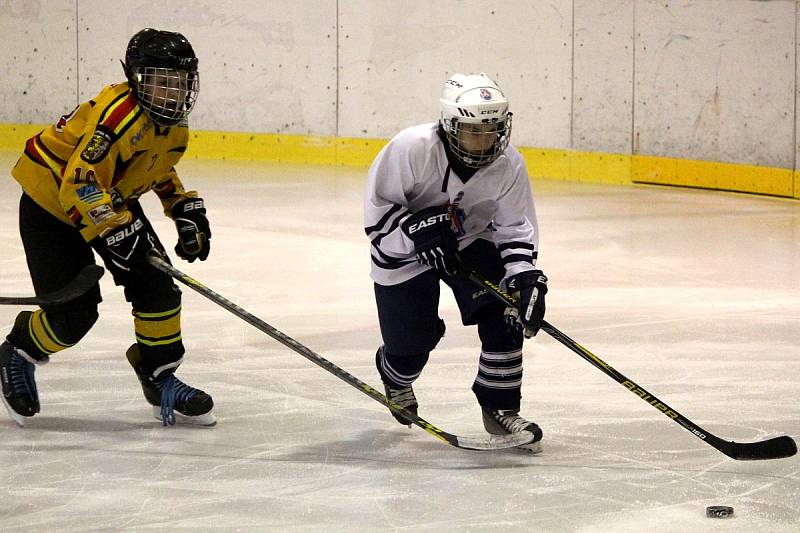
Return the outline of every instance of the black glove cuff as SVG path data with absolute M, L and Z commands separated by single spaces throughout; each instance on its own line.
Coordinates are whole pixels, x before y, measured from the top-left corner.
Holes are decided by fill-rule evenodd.
M 527 288 L 536 286 L 542 294 L 547 293 L 547 277 L 541 270 L 535 269 L 537 270 L 526 271 L 513 275 L 506 280 L 506 286 L 509 292 L 517 292 Z

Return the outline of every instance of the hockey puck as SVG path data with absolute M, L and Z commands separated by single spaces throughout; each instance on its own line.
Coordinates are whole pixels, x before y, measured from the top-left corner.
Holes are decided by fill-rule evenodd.
M 729 518 L 733 516 L 734 512 L 733 507 L 729 506 L 707 506 L 706 509 L 706 516 L 710 518 Z

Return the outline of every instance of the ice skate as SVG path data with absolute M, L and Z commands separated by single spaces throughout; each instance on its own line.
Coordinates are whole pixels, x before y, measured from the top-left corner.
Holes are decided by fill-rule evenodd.
M 398 404 L 402 407 L 416 415 L 418 411 L 418 404 L 412 386 L 409 386 L 398 389 L 391 388 L 389 385 L 384 384 L 385 386 L 386 397 L 391 401 Z M 405 417 L 393 410 L 390 410 L 395 419 L 402 424 L 410 427 L 413 423 Z
M 22 350 L 15 348 L 9 341 L 4 341 L 0 347 L 0 375 L 2 382 L 3 402 L 11 418 L 22 428 L 25 424 L 25 419 L 33 416 L 40 411 L 40 406 L 34 374 L 36 364 L 45 364 L 50 359 L 45 356 L 40 360 L 35 359 Z
M 527 420 L 519 415 L 519 410 L 493 410 L 482 406 L 482 415 L 484 427 L 488 433 L 499 435 L 504 435 L 524 431 L 528 431 L 533 433 L 535 437 L 533 442 L 516 447 L 534 454 L 542 452 L 541 441 L 543 435 L 542 431 L 536 423 Z
M 203 391 L 190 386 L 183 382 L 171 372 L 163 372 L 156 380 L 141 376 L 137 373 L 146 400 L 153 406 L 153 414 L 156 419 L 161 421 L 164 426 L 171 426 L 177 423 L 204 426 L 212 426 L 216 424 L 216 418 L 212 412 L 213 406 L 212 397 Z M 136 369 L 139 358 L 139 351 L 137 346 L 133 345 L 128 350 L 126 354 L 131 365 Z

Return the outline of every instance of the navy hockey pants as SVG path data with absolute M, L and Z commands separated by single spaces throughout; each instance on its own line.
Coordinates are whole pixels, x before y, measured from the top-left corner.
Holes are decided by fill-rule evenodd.
M 504 319 L 504 305 L 467 279 L 459 277 L 441 276 L 433 268 L 401 284 L 390 286 L 374 285 L 383 346 L 376 354 L 376 365 L 383 381 L 394 388 L 401 388 L 410 385 L 418 378 L 430 355 L 444 333 L 444 323 L 438 316 L 440 289 L 440 279 L 450 287 L 456 299 L 464 325 L 477 325 L 481 348 L 478 370 L 472 388 L 482 406 L 497 409 L 519 409 L 522 374 L 522 333 L 508 326 Z M 479 239 L 460 252 L 462 259 L 496 284 L 505 274 L 497 248 L 488 241 Z

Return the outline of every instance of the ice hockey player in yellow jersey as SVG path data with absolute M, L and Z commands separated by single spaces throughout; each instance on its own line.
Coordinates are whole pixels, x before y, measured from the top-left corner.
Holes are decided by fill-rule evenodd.
M 184 356 L 180 324 L 181 293 L 170 277 L 148 264 L 148 254 L 167 255 L 137 199 L 152 189 L 160 198 L 165 214 L 174 221 L 178 232 L 177 256 L 189 261 L 208 258 L 211 234 L 203 200 L 193 191 L 186 191 L 174 168 L 187 148 L 188 132 L 187 118 L 195 104 L 199 89 L 198 60 L 188 40 L 182 34 L 146 28 L 133 35 L 128 45 L 123 66 L 127 81 L 105 87 L 96 97 L 80 105 L 28 141 L 11 174 L 22 187 L 19 228 L 35 293 L 45 294 L 65 286 L 86 266 L 94 263 L 96 251 L 132 306 L 136 342 L 126 352 L 156 417 L 165 425 L 183 422 L 206 426 L 215 424 L 212 396 L 183 382 L 174 375 Z M 41 409 L 34 376 L 36 366 L 46 363 L 52 354 L 75 345 L 96 322 L 101 294 L 98 286 L 66 304 L 43 305 L 39 310 L 20 312 L 0 351 L 3 401 L 12 419 L 21 426 Z

